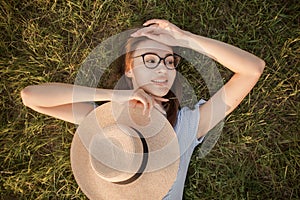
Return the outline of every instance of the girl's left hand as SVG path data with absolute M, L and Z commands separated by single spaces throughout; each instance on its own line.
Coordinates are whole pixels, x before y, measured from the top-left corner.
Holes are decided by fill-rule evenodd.
M 144 36 L 148 37 L 148 38 L 159 42 L 169 46 L 178 46 L 187 47 L 188 43 L 186 31 L 183 30 L 179 28 L 175 25 L 166 20 L 156 19 L 146 21 L 143 25 L 147 27 L 142 28 L 131 35 L 133 37 L 139 37 Z

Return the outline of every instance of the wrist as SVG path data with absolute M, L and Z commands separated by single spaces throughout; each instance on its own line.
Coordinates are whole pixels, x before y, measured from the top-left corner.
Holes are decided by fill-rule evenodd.
M 134 90 L 112 90 L 111 99 L 111 101 L 116 102 L 123 103 L 129 100 L 129 97 L 132 96 L 133 92 L 134 94 Z
M 204 37 L 194 34 L 188 31 L 185 31 L 185 35 L 187 42 L 187 47 L 185 48 L 189 48 L 198 52 L 206 55 L 206 52 L 204 48 L 201 44 L 201 42 L 204 38 Z
M 178 46 L 180 46 L 186 48 L 190 48 L 190 38 L 192 34 L 193 33 L 188 32 L 190 31 L 181 30 L 179 31 L 172 36 L 177 40 L 178 44 Z
M 101 89 L 97 88 L 95 92 L 94 101 L 111 101 L 114 93 L 114 91 L 109 89 Z

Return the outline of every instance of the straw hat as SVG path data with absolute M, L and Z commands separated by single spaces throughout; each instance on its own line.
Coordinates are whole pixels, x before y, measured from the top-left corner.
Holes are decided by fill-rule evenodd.
M 152 200 L 161 199 L 166 195 L 176 179 L 179 165 L 179 148 L 176 134 L 166 118 L 159 112 L 155 108 L 151 113 L 151 117 L 146 117 L 141 114 L 143 109 L 140 105 L 134 108 L 110 102 L 102 105 L 94 110 L 84 119 L 77 129 L 72 142 L 71 151 L 71 165 L 76 180 L 79 186 L 89 199 L 150 199 Z

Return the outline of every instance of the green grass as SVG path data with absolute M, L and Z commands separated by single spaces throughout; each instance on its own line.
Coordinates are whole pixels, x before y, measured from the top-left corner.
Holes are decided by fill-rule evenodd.
M 0 191 L 1 199 L 85 199 L 84 195 L 78 187 L 72 175 L 69 158 L 69 151 L 72 138 L 76 129 L 74 125 L 37 113 L 21 104 L 20 91 L 28 85 L 54 81 L 58 82 L 73 83 L 80 65 L 90 51 L 102 41 L 115 34 L 141 25 L 146 19 L 161 18 L 169 20 L 185 30 L 232 44 L 253 53 L 266 61 L 267 65 L 259 82 L 238 108 L 228 117 L 222 134 L 216 146 L 205 158 L 198 158 L 200 148 L 196 149 L 191 162 L 186 183 L 184 199 L 300 199 L 300 184 L 299 105 L 300 15 L 300 3 L 295 0 L 258 1 L 254 0 L 240 1 L 212 1 L 208 0 L 198 1 L 142 1 L 138 0 L 128 1 L 53 1 L 39 0 L 19 1 L 15 0 L 5 1 L 1 0 L 0 5 L 0 120 L 0 158 L 1 164 Z M 225 80 L 231 74 L 225 70 L 220 68 Z M 196 81 L 191 80 L 192 85 L 197 88 Z

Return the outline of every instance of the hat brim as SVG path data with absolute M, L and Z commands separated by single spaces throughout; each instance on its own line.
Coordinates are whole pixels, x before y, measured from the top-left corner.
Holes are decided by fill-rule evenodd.
M 78 184 L 82 190 L 89 199 L 156 199 L 162 199 L 167 193 L 169 191 L 175 180 L 178 172 L 179 162 L 179 148 L 176 135 L 173 128 L 164 116 L 156 110 L 154 109 L 151 114 L 162 125 L 157 133 L 148 138 L 145 138 L 149 149 L 149 167 L 155 166 L 153 170 L 146 167 L 145 172 L 140 175 L 136 180 L 127 184 L 117 184 L 101 178 L 91 165 L 90 154 L 86 144 L 85 145 L 80 135 L 85 134 L 89 131 L 95 132 L 95 128 L 91 128 L 91 126 L 100 126 L 103 128 L 117 123 L 115 117 L 112 103 L 106 103 L 92 111 L 83 121 L 78 128 L 73 138 L 71 149 L 71 164 L 74 176 Z M 168 146 L 167 151 L 159 151 L 166 143 Z M 142 131 L 146 131 L 137 124 L 134 128 Z M 168 162 L 163 161 L 170 157 L 175 157 Z M 156 167 L 162 163 L 166 166 Z M 172 152 L 168 151 L 172 148 Z M 157 155 L 158 151 L 161 155 Z

